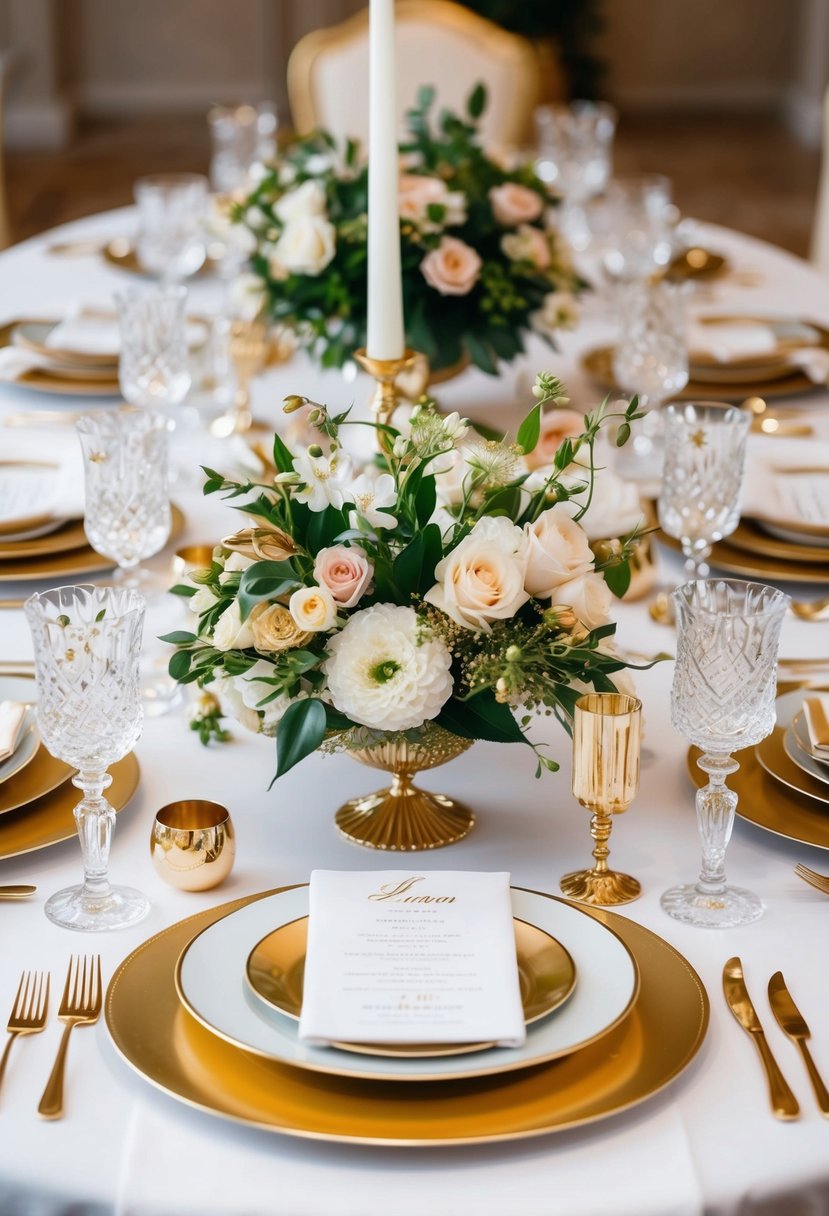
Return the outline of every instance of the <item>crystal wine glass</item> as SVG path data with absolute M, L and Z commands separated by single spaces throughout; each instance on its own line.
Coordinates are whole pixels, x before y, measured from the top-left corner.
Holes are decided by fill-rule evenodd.
M 175 407 L 183 402 L 191 386 L 186 326 L 186 289 L 182 287 L 167 287 L 148 291 L 128 291 L 117 296 L 121 343 L 119 366 L 119 383 L 125 399 L 133 405 L 148 407 Z
M 560 227 L 571 246 L 579 251 L 586 248 L 590 238 L 584 211 L 585 202 L 605 190 L 610 173 L 612 148 L 617 118 L 615 109 L 605 103 L 575 101 L 568 105 L 540 105 L 534 113 L 539 153 L 536 168 L 538 175 L 562 195 L 563 202 Z
M 688 579 L 708 578 L 708 561 L 713 543 L 732 533 L 739 523 L 739 494 L 744 468 L 750 415 L 741 409 L 712 403 L 668 405 L 663 412 L 665 423 L 665 455 L 658 507 L 659 523 L 666 534 L 680 540 L 686 561 L 685 572 Z
M 46 902 L 45 913 L 56 924 L 76 930 L 95 931 L 125 927 L 142 920 L 150 907 L 145 897 L 133 888 L 112 886 L 108 879 L 108 862 L 115 811 L 102 793 L 113 780 L 105 770 L 131 750 L 141 735 L 143 716 L 138 684 L 138 668 L 145 609 L 144 599 L 134 591 L 79 585 L 58 588 L 31 596 L 24 606 L 33 639 L 38 690 L 37 719 L 41 737 L 48 752 L 79 770 L 71 780 L 84 794 L 74 811 L 84 859 L 84 883 L 59 891 Z
M 726 885 L 724 863 L 726 850 L 732 831 L 738 796 L 724 785 L 726 777 L 740 768 L 732 752 L 756 745 L 772 731 L 775 723 L 776 665 L 779 634 L 790 597 L 768 585 L 734 580 L 696 580 L 677 589 L 673 594 L 678 626 L 677 655 L 672 691 L 672 723 L 678 731 L 703 752 L 696 763 L 710 777 L 707 785 L 696 793 L 696 810 L 703 855 L 699 882 L 675 887 L 662 894 L 661 906 L 673 918 L 698 927 L 726 928 L 751 923 L 762 915 L 763 903 L 751 891 Z
M 627 903 L 639 896 L 641 889 L 638 879 L 609 869 L 607 863 L 609 853 L 608 842 L 612 827 L 612 815 L 624 812 L 632 801 L 638 788 L 641 738 L 641 701 L 624 693 L 594 692 L 582 696 L 576 703 L 574 714 L 572 784 L 573 795 L 592 812 L 591 831 L 595 844 L 593 868 L 569 873 L 560 880 L 560 888 L 565 895 L 589 904 L 603 906 Z
M 172 173 L 141 178 L 134 184 L 134 195 L 138 213 L 139 227 L 136 248 L 141 268 L 169 282 L 176 281 L 196 273 L 205 262 L 206 250 L 203 223 L 208 197 L 208 181 L 202 174 Z
M 120 410 L 80 418 L 76 425 L 83 451 L 85 478 L 85 504 L 84 525 L 89 542 L 97 552 L 116 561 L 120 567 L 115 580 L 124 586 L 137 586 L 149 576 L 138 569 L 139 563 L 162 549 L 170 534 L 171 516 L 168 488 L 168 421 L 163 415 L 141 410 Z

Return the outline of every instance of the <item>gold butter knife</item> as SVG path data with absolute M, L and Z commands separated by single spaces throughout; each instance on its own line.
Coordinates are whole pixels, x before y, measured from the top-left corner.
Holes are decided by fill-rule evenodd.
M 741 959 L 735 956 L 727 961 L 723 970 L 723 989 L 726 1001 L 733 1015 L 752 1038 L 758 1049 L 766 1074 L 773 1113 L 778 1119 L 787 1120 L 798 1118 L 800 1111 L 799 1105 L 777 1064 L 766 1041 L 762 1027 L 748 993 L 744 980 Z
M 10 885 L 6 886 L 0 886 L 0 900 L 25 898 L 32 895 L 36 892 L 36 887 L 31 885 Z
M 780 1028 L 799 1046 L 821 1113 L 829 1118 L 829 1094 L 809 1051 L 806 1040 L 810 1038 L 810 1030 L 788 991 L 782 972 L 778 971 L 769 979 L 768 994 L 772 1010 Z

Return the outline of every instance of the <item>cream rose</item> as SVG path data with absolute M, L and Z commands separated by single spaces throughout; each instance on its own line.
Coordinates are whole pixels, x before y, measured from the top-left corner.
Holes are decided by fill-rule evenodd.
M 494 620 L 511 618 L 529 597 L 524 585 L 523 539 L 521 530 L 504 517 L 484 517 L 475 524 L 472 530 L 438 565 L 435 572 L 438 583 L 423 597 L 463 627 L 488 633 Z
M 193 596 L 189 598 L 188 605 L 191 611 L 196 614 L 201 615 L 206 612 L 218 602 L 218 598 L 212 589 L 206 586 L 200 586 Z
M 534 523 L 525 525 L 522 548 L 525 564 L 525 588 L 530 595 L 541 600 L 553 598 L 558 602 L 560 585 L 593 571 L 593 557 L 585 532 L 570 516 L 560 503 L 543 512 Z
M 478 280 L 482 264 L 481 258 L 473 248 L 457 238 L 443 236 L 437 248 L 430 251 L 421 262 L 421 271 L 428 284 L 443 295 L 467 295 Z
M 555 592 L 556 602 L 570 606 L 584 627 L 591 630 L 607 622 L 609 618 L 612 601 L 612 594 L 603 577 L 593 570 L 556 586 Z
M 623 536 L 632 531 L 644 518 L 637 484 L 619 477 L 605 468 L 594 482 L 589 505 L 579 523 L 590 542 Z M 565 483 L 585 482 L 589 475 L 586 469 L 581 475 L 573 465 L 567 472 Z M 582 509 L 580 499 L 586 499 L 587 489 L 561 506 L 572 513 Z
M 234 600 L 219 617 L 214 627 L 213 644 L 218 650 L 227 651 L 234 649 L 245 649 L 253 646 L 253 635 L 249 618 L 245 622 L 241 622 L 240 607 L 238 600 Z
M 336 624 L 337 605 L 330 591 L 324 587 L 316 586 L 300 588 L 291 595 L 289 603 L 290 613 L 300 629 L 313 633 L 328 631 Z
M 549 240 L 541 230 L 529 224 L 521 224 L 516 232 L 504 234 L 501 241 L 501 249 L 510 260 L 517 262 L 529 262 L 538 270 L 542 271 L 550 266 L 552 258 Z
M 343 608 L 353 608 L 370 586 L 374 571 L 374 567 L 361 548 L 338 545 L 320 550 L 315 561 L 313 573 L 319 585 L 328 589 L 335 601 Z
M 288 224 L 296 220 L 311 217 L 326 216 L 326 193 L 320 182 L 313 180 L 308 180 L 295 189 L 287 192 L 279 199 L 274 208 L 275 213 L 284 224 Z
M 336 251 L 336 230 L 328 220 L 319 216 L 306 216 L 288 221 L 274 249 L 270 261 L 271 265 L 293 273 L 317 276 L 332 261 Z
M 443 180 L 433 176 L 414 174 L 402 174 L 399 183 L 399 212 L 401 217 L 428 231 L 434 231 L 446 226 L 459 225 L 466 221 L 466 199 L 462 192 L 451 192 Z M 444 216 L 440 222 L 434 222 L 429 219 L 428 208 L 433 204 L 444 207 Z
M 541 215 L 543 208 L 543 203 L 539 194 L 529 188 L 513 182 L 507 182 L 500 186 L 494 187 L 489 191 L 489 197 L 495 219 L 505 226 L 511 227 L 531 222 Z
M 525 456 L 525 461 L 530 471 L 551 465 L 558 449 L 565 438 L 573 438 L 584 431 L 584 416 L 576 411 L 565 409 L 552 409 L 542 416 L 539 440 L 535 448 Z M 597 478 L 597 485 L 601 479 Z
M 254 648 L 261 653 L 272 653 L 301 646 L 311 640 L 311 633 L 300 628 L 288 608 L 278 603 L 260 603 L 253 608 L 249 618 Z

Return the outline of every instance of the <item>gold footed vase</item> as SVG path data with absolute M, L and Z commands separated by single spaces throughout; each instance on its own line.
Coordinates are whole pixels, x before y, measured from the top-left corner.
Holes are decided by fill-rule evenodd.
M 462 754 L 472 745 L 472 740 L 460 738 L 439 727 L 427 727 L 416 740 L 394 736 L 348 753 L 360 762 L 392 774 L 392 784 L 388 787 L 351 800 L 342 805 L 336 813 L 335 822 L 340 833 L 351 842 L 369 848 L 392 851 L 414 851 L 438 848 L 454 843 L 468 834 L 475 822 L 475 815 L 467 806 L 444 795 L 423 790 L 413 784 L 413 778 L 418 772 L 436 767 Z

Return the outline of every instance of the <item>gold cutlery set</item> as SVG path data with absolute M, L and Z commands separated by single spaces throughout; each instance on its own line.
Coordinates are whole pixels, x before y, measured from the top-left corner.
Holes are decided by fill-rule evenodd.
M 760 1021 L 747 990 L 740 958 L 735 956 L 727 961 L 723 970 L 723 988 L 725 999 L 734 1017 L 753 1040 L 758 1050 L 767 1079 L 771 1108 L 776 1118 L 783 1120 L 793 1120 L 800 1116 L 800 1107 L 797 1099 L 787 1082 L 769 1047 Z M 800 1049 L 820 1112 L 829 1118 L 829 1093 L 815 1065 L 807 1045 L 810 1034 L 809 1028 L 789 992 L 782 974 L 779 970 L 771 978 L 768 985 L 769 1002 L 776 1021 L 784 1033 Z
M 49 1120 L 61 1118 L 64 1113 L 63 1093 L 64 1073 L 70 1034 L 75 1025 L 91 1025 L 98 1021 L 102 1007 L 103 993 L 100 956 L 71 957 L 57 1017 L 65 1027 L 52 1070 L 38 1106 L 38 1115 Z M 0 1063 L 0 1085 L 3 1078 L 13 1042 L 19 1037 L 42 1032 L 47 1025 L 50 981 L 49 972 L 28 972 L 22 974 L 7 1025 L 8 1039 Z

